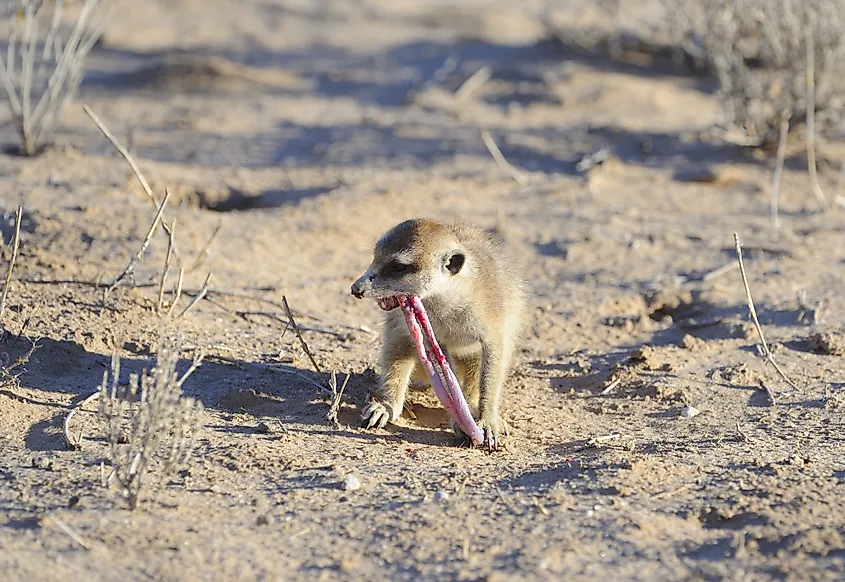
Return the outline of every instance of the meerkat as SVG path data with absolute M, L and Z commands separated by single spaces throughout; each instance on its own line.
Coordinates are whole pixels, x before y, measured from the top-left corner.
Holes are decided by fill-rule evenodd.
M 457 376 L 474 418 L 484 433 L 486 446 L 494 449 L 508 429 L 500 414 L 501 391 L 512 362 L 514 350 L 521 328 L 521 318 L 525 303 L 524 284 L 513 261 L 500 243 L 487 232 L 465 223 L 445 224 L 429 219 L 411 219 L 398 224 L 381 237 L 375 245 L 373 261 L 366 271 L 350 288 L 356 298 L 373 298 L 386 313 L 383 334 L 380 383 L 362 412 L 362 424 L 367 428 L 380 428 L 399 417 L 403 409 L 407 390 L 412 377 L 426 377 L 399 305 L 399 296 L 417 296 L 422 300 L 437 338 Z M 465 441 L 469 438 L 453 425 L 456 434 Z

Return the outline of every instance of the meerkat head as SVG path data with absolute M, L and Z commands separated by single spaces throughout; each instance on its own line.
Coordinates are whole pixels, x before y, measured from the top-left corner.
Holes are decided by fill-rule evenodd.
M 441 223 L 426 219 L 414 219 L 400 223 L 385 234 L 375 245 L 373 260 L 366 272 L 352 285 L 351 292 L 357 298 L 370 297 L 376 299 L 381 309 L 392 310 L 399 306 L 399 296 L 415 296 L 423 298 L 448 291 L 468 269 L 466 253 L 457 240 Z

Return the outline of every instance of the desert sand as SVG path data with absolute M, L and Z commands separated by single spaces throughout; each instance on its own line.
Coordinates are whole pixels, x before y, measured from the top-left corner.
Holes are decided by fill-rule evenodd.
M 602 3 L 483 0 L 461 2 L 146 0 L 123 3 L 91 56 L 79 96 L 66 110 L 54 144 L 37 158 L 0 154 L 4 241 L 11 243 L 15 207 L 24 205 L 20 251 L 2 323 L 7 331 L 2 350 L 11 364 L 37 340 L 35 353 L 0 388 L 0 574 L 3 580 L 683 580 L 842 579 L 845 568 L 845 370 L 842 362 L 844 223 L 842 210 L 821 213 L 810 190 L 802 150 L 790 151 L 781 189 L 781 229 L 775 234 L 768 214 L 772 156 L 731 145 L 709 131 L 722 117 L 714 80 L 659 54 L 584 52 L 559 40 L 549 27 L 638 34 L 659 43 L 660 3 L 623 1 L 616 12 Z M 382 431 L 358 429 L 360 408 L 377 378 L 380 313 L 375 303 L 354 300 L 348 288 L 370 261 L 373 242 L 389 227 L 412 216 L 468 220 L 501 233 L 522 263 L 530 294 L 526 336 L 504 394 L 503 413 L 513 431 L 496 454 L 455 445 L 445 412 L 429 388 L 411 391 L 408 415 Z M 126 373 L 150 367 L 162 336 L 179 332 L 183 342 L 182 372 L 199 349 L 208 357 L 183 388 L 206 407 L 193 459 L 186 469 L 145 492 L 135 512 L 100 476 L 109 452 L 95 403 L 81 408 L 73 419 L 78 449 L 68 451 L 61 426 L 68 412 L 96 389 L 116 352 Z M 154 310 L 168 239 L 156 233 L 129 287 L 115 288 L 104 305 L 97 283 L 113 279 L 138 249 L 157 210 L 128 167 L 81 109 L 89 105 L 135 157 L 158 197 L 171 190 L 164 220 L 173 222 L 186 291 L 196 293 L 210 273 L 210 293 L 182 317 L 159 317 Z M 736 260 L 733 233 L 742 237 L 748 279 L 773 356 L 798 389 L 786 384 L 760 354 Z M 820 180 L 829 199 L 836 194 L 841 148 L 828 139 L 820 145 Z M 331 371 L 349 379 L 336 426 L 325 419 L 329 406 L 319 387 Z M 277 303 L 285 295 L 323 374 L 315 373 Z M 17 140 L 7 110 L 0 108 L 0 140 L 9 152 Z M 463 100 L 455 92 L 483 66 L 491 76 Z M 497 164 L 480 135 L 486 129 L 514 170 Z M 344 488 L 354 474 L 361 488 Z

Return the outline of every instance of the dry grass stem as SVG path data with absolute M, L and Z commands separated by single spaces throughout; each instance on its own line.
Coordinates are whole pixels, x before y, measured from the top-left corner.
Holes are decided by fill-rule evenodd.
M 209 272 L 200 290 L 194 295 L 192 300 L 186 307 L 177 317 L 177 319 L 182 317 L 187 314 L 190 310 L 204 298 L 205 298 L 209 290 L 208 288 L 211 276 Z
M 347 373 L 345 380 L 338 391 L 336 373 L 332 370 L 329 385 L 332 393 L 332 397 L 329 410 L 326 415 L 326 420 L 331 423 L 336 427 L 339 427 L 338 415 L 344 392 L 351 375 Z
M 81 547 L 86 550 L 90 550 L 91 546 L 80 537 L 74 530 L 55 515 L 54 513 L 50 512 L 45 516 L 48 518 L 64 533 L 72 540 Z
M 659 493 L 652 496 L 652 500 L 664 499 L 678 494 L 688 490 L 692 488 L 694 484 L 686 484 L 676 489 Z
M 812 190 L 823 210 L 828 210 L 828 203 L 818 181 L 815 145 L 815 47 L 813 26 L 808 25 L 805 32 L 807 49 L 806 90 L 806 131 L 808 171 Z M 811 13 L 810 17 L 811 23 L 815 15 Z
M 800 391 L 800 390 L 786 375 L 774 359 L 773 355 L 767 343 L 755 308 L 742 257 L 742 249 L 740 240 L 738 234 L 734 233 L 735 247 L 749 310 L 753 323 L 760 338 L 761 346 L 766 359 L 771 363 L 780 377 L 790 386 L 794 389 Z M 775 395 L 768 390 L 767 392 L 774 405 L 775 402 Z
M 97 399 L 101 396 L 101 392 L 99 389 L 91 394 L 70 410 L 63 423 L 63 434 L 67 450 L 79 450 L 83 438 L 81 432 L 78 438 L 74 439 L 71 434 L 70 428 L 71 422 L 75 414 L 87 404 Z
M 777 404 L 776 395 L 766 383 L 763 379 L 758 379 L 758 383 L 761 390 L 764 391 L 773 406 Z
M 124 269 L 104 291 L 103 296 L 103 302 L 107 300 L 109 294 L 128 276 L 134 273 L 135 264 L 142 259 L 161 220 L 166 205 L 170 195 L 170 191 L 166 189 L 164 198 L 159 206 L 153 221 L 145 237 L 139 250 L 129 261 L 127 265 Z
M 515 181 L 520 185 L 525 185 L 528 181 L 528 177 L 512 165 L 507 161 L 488 130 L 482 128 L 481 133 L 482 140 L 499 168 L 509 175 Z
M 158 200 L 134 159 L 126 148 L 121 145 L 110 131 L 95 113 L 88 106 L 84 104 L 83 109 L 116 150 L 124 159 L 127 162 L 147 195 L 157 208 L 161 207 Z M 169 235 L 169 227 L 164 222 L 164 230 Z M 179 254 L 175 246 L 173 252 L 178 260 Z
M 775 168 L 773 174 L 771 188 L 770 209 L 772 225 L 774 230 L 778 231 L 780 227 L 779 210 L 779 195 L 781 179 L 783 170 L 787 143 L 787 139 L 789 128 L 789 119 L 785 117 L 781 121 Z
M 173 298 L 167 312 L 167 316 L 171 315 L 178 302 L 182 295 L 183 289 L 184 268 L 180 268 L 179 275 L 177 281 L 176 286 L 173 293 Z
M 331 396 L 330 390 L 324 385 L 313 380 L 307 376 L 295 370 L 283 368 L 273 365 L 254 362 L 247 363 L 233 358 L 216 354 L 209 354 L 206 358 L 216 360 L 237 366 L 241 369 L 246 370 L 266 371 L 288 375 L 293 375 L 324 392 Z
M 168 234 L 168 246 L 160 283 L 158 297 L 156 305 L 156 313 L 161 316 L 163 308 L 165 288 L 170 268 L 174 239 L 174 235 L 176 224 L 176 220 L 174 219 L 171 224 Z
M 455 99 L 459 103 L 467 99 L 487 82 L 492 75 L 492 70 L 490 66 L 484 65 L 469 77 L 458 89 L 455 93 Z
M 282 304 L 292 327 L 305 353 L 306 354 L 315 370 L 318 374 L 322 374 L 321 368 L 316 361 L 303 337 L 299 328 L 295 320 L 292 312 L 285 296 L 282 296 Z
M 608 384 L 600 393 L 602 396 L 610 394 L 620 383 L 622 379 L 618 378 Z
M 197 256 L 194 262 L 187 272 L 190 273 L 198 269 L 205 261 L 209 255 L 209 248 L 222 228 L 223 222 L 221 219 L 201 251 Z
M 0 299 L 0 318 L 1 320 L 6 308 L 8 294 L 11 284 L 13 270 L 18 254 L 20 242 L 20 231 L 23 211 L 22 206 L 18 206 L 15 219 L 15 226 L 12 250 L 12 255 L 7 269 L 4 287 L 2 295 Z

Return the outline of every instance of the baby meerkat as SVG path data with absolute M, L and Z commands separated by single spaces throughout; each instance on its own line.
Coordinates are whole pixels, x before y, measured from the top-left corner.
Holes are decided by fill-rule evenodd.
M 350 288 L 356 298 L 373 298 L 386 313 L 381 354 L 381 382 L 361 414 L 366 428 L 380 428 L 401 415 L 411 376 L 426 377 L 399 305 L 399 296 L 416 296 L 420 298 L 430 318 L 435 335 L 458 378 L 473 416 L 484 433 L 486 447 L 495 448 L 501 436 L 507 433 L 507 426 L 500 415 L 501 390 L 510 366 L 520 327 L 521 317 L 525 302 L 523 281 L 499 242 L 485 231 L 463 223 L 445 224 L 429 219 L 412 219 L 401 223 L 389 230 L 375 245 L 373 261 L 367 270 Z M 453 426 L 458 436 L 468 440 L 461 430 Z

